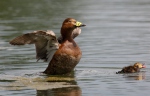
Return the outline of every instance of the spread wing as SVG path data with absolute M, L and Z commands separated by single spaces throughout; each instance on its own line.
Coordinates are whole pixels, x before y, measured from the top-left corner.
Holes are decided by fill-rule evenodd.
M 37 61 L 41 59 L 45 61 L 50 62 L 50 61 L 52 58 L 54 54 L 59 47 L 59 44 L 57 40 L 54 32 L 49 30 L 47 31 L 35 31 L 30 33 L 24 34 L 15 38 L 9 42 L 11 43 L 9 44 L 16 45 L 20 45 L 31 44 L 35 44 L 36 50 L 36 55 Z
M 82 30 L 78 27 L 74 29 L 72 33 L 72 37 L 73 39 L 79 35 L 80 35 L 81 31 Z M 63 38 L 61 35 L 59 38 L 58 36 L 58 42 L 61 43 Z

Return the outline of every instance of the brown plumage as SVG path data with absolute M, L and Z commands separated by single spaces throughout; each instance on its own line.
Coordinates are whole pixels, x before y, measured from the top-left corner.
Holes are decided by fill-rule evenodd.
M 80 35 L 81 31 L 82 30 L 78 27 L 74 29 L 72 33 L 72 37 L 73 39 L 79 35 Z M 60 36 L 57 38 L 59 43 L 62 43 L 63 38 L 64 37 Z
M 125 67 L 120 71 L 116 72 L 116 74 L 123 73 L 132 73 L 139 72 L 141 68 L 145 68 L 146 66 L 143 64 L 138 62 L 136 63 L 132 66 L 129 66 Z
M 35 44 L 36 50 L 36 56 L 37 60 L 41 59 L 47 62 L 49 62 L 49 64 L 44 73 L 54 75 L 60 75 L 70 73 L 78 63 L 80 60 L 82 54 L 80 49 L 76 43 L 73 39 L 81 33 L 81 29 L 78 27 L 86 26 L 72 18 L 68 18 L 64 20 L 64 21 L 61 28 L 61 35 L 57 40 L 55 35 L 53 31 L 37 31 L 19 36 L 14 39 L 10 41 L 10 44 L 15 45 L 34 44 Z

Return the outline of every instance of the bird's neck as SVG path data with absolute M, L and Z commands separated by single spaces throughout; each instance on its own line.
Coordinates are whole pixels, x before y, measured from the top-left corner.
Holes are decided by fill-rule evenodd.
M 63 41 L 66 41 L 67 40 L 71 42 L 72 41 L 73 41 L 72 35 L 73 29 L 71 29 L 61 28 L 61 34 L 63 38 L 62 42 Z

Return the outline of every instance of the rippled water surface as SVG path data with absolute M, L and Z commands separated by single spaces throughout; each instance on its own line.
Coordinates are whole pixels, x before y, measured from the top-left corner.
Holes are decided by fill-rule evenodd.
M 0 4 L 0 96 L 82 96 L 141 96 L 143 95 L 148 96 L 150 88 L 150 28 L 150 0 L 56 0 L 2 0 Z M 82 59 L 76 67 L 74 73 L 70 76 L 62 77 L 58 77 L 48 76 L 41 73 L 40 72 L 44 71 L 48 64 L 41 61 L 36 63 L 35 54 L 35 50 L 34 45 L 17 46 L 13 46 L 9 44 L 10 40 L 19 35 L 37 30 L 45 30 L 49 29 L 54 31 L 58 37 L 62 21 L 68 17 L 72 17 L 83 23 L 87 25 L 86 27 L 82 28 L 82 34 L 75 39 L 82 51 Z M 115 74 L 115 72 L 121 70 L 122 67 L 135 63 L 136 62 L 141 62 L 146 64 L 146 68 L 142 69 L 140 73 L 128 74 Z

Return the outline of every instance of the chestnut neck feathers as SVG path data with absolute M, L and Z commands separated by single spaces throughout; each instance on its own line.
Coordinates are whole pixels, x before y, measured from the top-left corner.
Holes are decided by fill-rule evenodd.
M 72 41 L 73 40 L 72 35 L 73 28 L 65 28 L 64 25 L 61 29 L 61 34 L 63 38 L 63 41 L 68 40 L 68 41 Z

